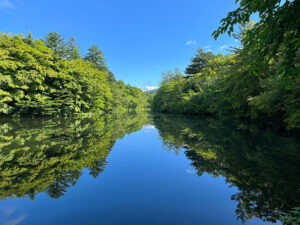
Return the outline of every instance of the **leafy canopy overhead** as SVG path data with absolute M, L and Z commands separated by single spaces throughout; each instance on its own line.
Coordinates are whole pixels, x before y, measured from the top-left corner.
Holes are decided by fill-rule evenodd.
M 250 20 L 250 16 L 256 13 L 259 15 L 260 20 L 255 24 L 251 30 L 247 31 L 247 35 L 242 41 L 245 52 L 251 52 L 252 57 L 248 58 L 252 64 L 252 68 L 257 68 L 258 70 L 263 63 L 267 64 L 281 57 L 281 68 L 280 73 L 288 77 L 297 75 L 300 71 L 295 68 L 295 63 L 300 45 L 300 0 L 237 0 L 235 1 L 241 5 L 235 10 L 228 13 L 227 17 L 221 20 L 221 26 L 215 31 L 213 33 L 214 38 L 217 39 L 219 35 L 226 32 L 230 35 L 233 33 L 235 24 L 245 24 Z M 283 48 L 284 52 L 280 52 Z

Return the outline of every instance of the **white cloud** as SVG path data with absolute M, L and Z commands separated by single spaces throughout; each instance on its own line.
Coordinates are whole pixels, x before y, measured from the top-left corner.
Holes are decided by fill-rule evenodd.
M 6 0 L 0 0 L 0 8 L 13 8 L 14 6 L 10 1 Z
M 185 44 L 186 46 L 190 45 L 194 45 L 198 42 L 191 40 L 187 41 Z
M 212 46 L 208 45 L 203 48 L 207 49 L 210 49 L 211 47 Z
M 206 49 L 207 52 L 212 52 L 212 50 L 210 49 Z
M 224 49 L 228 47 L 228 45 L 224 45 L 220 47 L 219 50 L 220 50 Z
M 158 89 L 158 87 L 154 86 L 146 86 L 144 87 L 140 87 L 141 90 L 145 92 L 146 91 L 150 91 Z

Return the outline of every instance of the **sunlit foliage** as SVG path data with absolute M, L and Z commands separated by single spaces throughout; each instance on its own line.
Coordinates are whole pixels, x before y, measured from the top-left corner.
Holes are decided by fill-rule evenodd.
M 5 116 L 65 116 L 86 113 L 95 113 L 102 114 L 114 111 L 116 105 L 124 111 L 135 111 L 144 107 L 148 97 L 139 89 L 116 81 L 113 75 L 107 68 L 105 64 L 101 64 L 100 59 L 104 59 L 101 50 L 95 51 L 96 46 L 91 47 L 85 59 L 80 58 L 79 47 L 73 37 L 66 44 L 60 35 L 55 32 L 52 32 L 46 36 L 45 40 L 34 39 L 30 32 L 25 38 L 21 35 L 0 34 L 0 115 Z M 117 93 L 117 88 L 122 94 Z
M 293 130 L 300 129 L 300 41 L 299 37 L 300 11 L 300 1 L 288 1 L 272 0 L 268 1 L 254 0 L 237 0 L 240 4 L 236 10 L 228 13 L 227 17 L 222 20 L 220 28 L 212 34 L 216 37 L 225 32 L 241 41 L 241 46 L 232 48 L 232 53 L 225 56 L 217 55 L 198 49 L 196 56 L 191 60 L 191 64 L 186 69 L 187 77 L 163 83 L 154 98 L 153 105 L 154 111 L 192 114 L 211 114 L 223 117 L 226 116 L 249 119 L 270 125 L 275 125 L 281 128 Z M 256 23 L 248 20 L 253 13 L 258 13 L 260 20 Z M 240 30 L 234 34 L 234 26 L 239 24 Z

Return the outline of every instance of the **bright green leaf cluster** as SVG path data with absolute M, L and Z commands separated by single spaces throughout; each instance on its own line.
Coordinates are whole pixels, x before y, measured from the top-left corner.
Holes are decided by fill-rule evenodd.
M 30 33 L 24 38 L 21 34 L 12 36 L 7 34 L 0 34 L 0 115 L 5 116 L 65 116 L 86 113 L 97 113 L 101 114 L 113 111 L 117 105 L 125 111 L 134 111 L 146 107 L 147 97 L 142 91 L 137 88 L 127 85 L 123 85 L 115 81 L 113 74 L 102 64 L 105 69 L 98 68 L 100 61 L 104 59 L 101 51 L 95 52 L 89 52 L 87 56 L 94 55 L 93 59 L 90 57 L 81 58 L 78 52 L 78 47 L 73 37 L 68 43 L 64 43 L 62 38 L 55 32 L 52 32 L 46 36 L 46 41 L 43 40 L 33 39 Z M 124 89 L 121 95 L 117 93 L 117 89 Z M 99 61 L 93 62 L 95 57 Z

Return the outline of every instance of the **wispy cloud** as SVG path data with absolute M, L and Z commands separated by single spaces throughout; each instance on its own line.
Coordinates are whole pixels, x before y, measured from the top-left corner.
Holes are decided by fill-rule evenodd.
M 220 47 L 219 50 L 220 50 L 224 49 L 228 47 L 228 45 L 224 45 Z
M 203 48 L 207 49 L 210 49 L 211 47 L 211 45 L 208 45 Z
M 193 40 L 190 40 L 185 43 L 186 46 L 191 45 L 195 45 L 197 42 Z
M 0 8 L 14 8 L 14 6 L 10 1 L 6 0 L 0 0 Z
M 154 86 L 146 86 L 144 87 L 140 87 L 141 90 L 145 92 L 146 91 L 150 91 L 158 89 L 158 87 Z
M 186 169 L 185 172 L 189 174 L 194 174 L 195 173 L 194 170 L 188 169 Z
M 26 216 L 27 215 L 23 214 L 19 216 L 8 220 L 8 222 L 7 220 L 5 224 L 4 222 L 4 225 L 17 225 L 23 222 L 24 220 L 25 218 L 26 220 Z
M 7 207 L 2 207 L 0 208 L 0 212 L 1 224 L 6 225 L 17 225 L 21 223 L 25 220 L 27 216 L 25 213 L 17 211 L 17 207 L 13 206 L 5 206 Z M 18 214 L 20 215 L 15 215 Z

